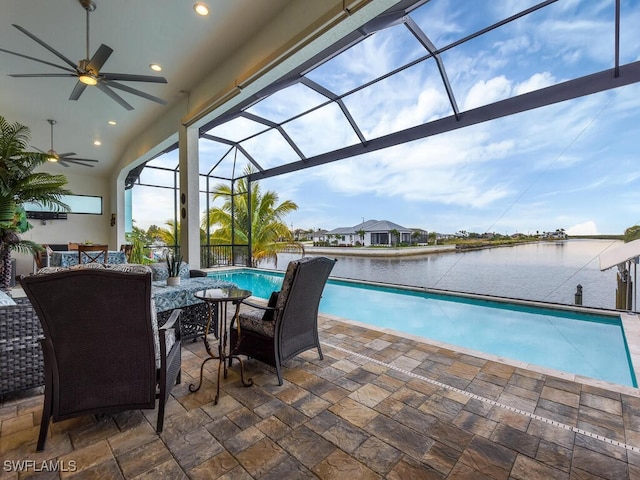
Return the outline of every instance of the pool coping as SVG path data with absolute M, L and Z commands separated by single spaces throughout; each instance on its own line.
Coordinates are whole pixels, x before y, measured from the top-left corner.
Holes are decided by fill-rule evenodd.
M 560 304 L 554 303 L 453 291 L 384 283 L 370 281 L 330 277 L 329 280 L 348 283 L 360 284 L 418 292 L 439 294 L 497 302 L 607 316 L 620 318 L 624 337 L 627 347 L 636 382 L 640 382 L 640 319 L 636 313 L 581 306 Z M 438 347 L 542 374 L 554 376 L 562 379 L 605 389 L 634 396 L 640 397 L 640 387 L 632 387 L 571 373 L 472 349 L 388 328 L 384 328 L 338 316 L 324 313 L 319 313 L 320 317 L 406 338 L 422 343 Z M 223 270 L 235 270 L 239 269 L 260 271 L 284 275 L 282 271 L 262 268 L 242 267 L 233 267 L 229 266 L 205 269 L 209 272 L 219 272 Z M 257 296 L 251 299 L 266 301 Z

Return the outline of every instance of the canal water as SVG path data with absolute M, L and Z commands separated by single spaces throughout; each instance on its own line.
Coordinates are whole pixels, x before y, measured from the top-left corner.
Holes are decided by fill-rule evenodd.
M 615 309 L 616 268 L 600 272 L 598 255 L 607 249 L 616 247 L 621 241 L 603 240 L 566 240 L 555 242 L 541 242 L 463 252 L 447 252 L 407 257 L 361 257 L 337 255 L 338 261 L 332 273 L 332 277 L 363 280 L 505 297 L 568 304 L 574 304 L 577 285 L 582 285 L 583 305 L 593 307 Z M 279 254 L 277 270 L 285 269 L 288 261 L 300 257 L 293 254 Z M 274 264 L 265 264 L 260 267 L 274 268 Z

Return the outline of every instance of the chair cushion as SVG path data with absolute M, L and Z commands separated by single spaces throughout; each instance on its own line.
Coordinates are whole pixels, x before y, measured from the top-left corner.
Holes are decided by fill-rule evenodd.
M 154 299 L 152 297 L 151 302 L 151 317 L 154 339 L 154 347 L 156 366 L 158 370 L 161 366 L 161 362 L 160 339 L 158 322 Z M 166 352 L 168 353 L 176 341 L 175 330 L 174 328 L 165 330 L 165 336 Z
M 241 330 L 251 331 L 272 338 L 274 335 L 276 321 L 263 321 L 262 318 L 263 314 L 261 310 L 251 308 L 239 314 L 239 322 Z
M 276 307 L 278 298 L 280 291 L 275 291 L 271 293 L 267 306 L 272 308 Z M 274 321 L 275 310 L 265 310 L 264 314 L 262 317 L 262 321 Z
M 2 291 L 0 291 L 0 306 L 11 306 L 16 305 L 16 303 L 9 295 Z

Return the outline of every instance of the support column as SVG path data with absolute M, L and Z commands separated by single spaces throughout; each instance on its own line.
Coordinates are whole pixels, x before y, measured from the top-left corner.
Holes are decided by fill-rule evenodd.
M 201 265 L 200 260 L 200 249 L 199 186 L 199 163 L 198 140 L 199 135 L 198 128 L 194 126 L 185 127 L 181 125 L 179 129 L 179 153 L 180 189 L 178 206 L 179 212 L 180 231 L 179 240 L 181 253 L 192 269 L 199 269 Z

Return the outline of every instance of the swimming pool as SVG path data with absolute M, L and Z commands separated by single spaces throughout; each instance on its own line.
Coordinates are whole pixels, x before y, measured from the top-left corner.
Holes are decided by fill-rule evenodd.
M 320 312 L 383 328 L 387 328 L 427 338 L 545 367 L 628 386 L 637 386 L 621 322 L 618 316 L 595 314 L 510 303 L 330 279 L 325 288 L 320 306 Z M 253 295 L 267 299 L 272 291 L 280 290 L 283 273 L 241 269 L 208 274 L 214 277 L 233 282 L 241 287 L 252 291 Z

